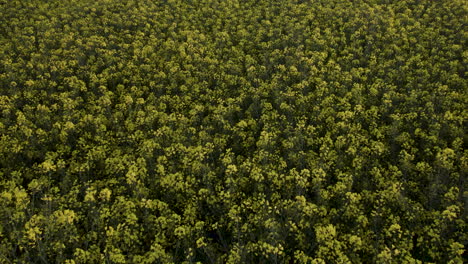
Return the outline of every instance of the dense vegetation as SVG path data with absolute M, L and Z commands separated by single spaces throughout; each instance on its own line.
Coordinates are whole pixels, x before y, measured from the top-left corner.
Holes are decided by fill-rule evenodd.
M 463 0 L 353 0 L 0 0 L 0 263 L 401 263 L 462 263 L 466 261 L 468 184 L 467 115 L 467 2 Z

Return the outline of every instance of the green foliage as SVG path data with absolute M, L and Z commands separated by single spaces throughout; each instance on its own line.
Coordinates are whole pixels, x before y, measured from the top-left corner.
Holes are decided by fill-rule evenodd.
M 0 1 L 0 263 L 463 263 L 467 261 L 468 150 L 466 133 L 468 89 L 465 73 L 468 60 L 466 27 L 468 6 L 463 0 L 346 1 L 252 0 L 172 0 L 164 1 L 134 0 L 28 0 Z

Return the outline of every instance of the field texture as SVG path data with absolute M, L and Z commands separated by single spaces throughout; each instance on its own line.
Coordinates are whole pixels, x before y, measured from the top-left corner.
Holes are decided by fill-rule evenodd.
M 468 135 L 468 82 L 466 78 L 468 59 L 468 3 L 464 0 L 130 0 L 0 0 L 0 263 L 316 263 L 466 263 L 468 240 Z

